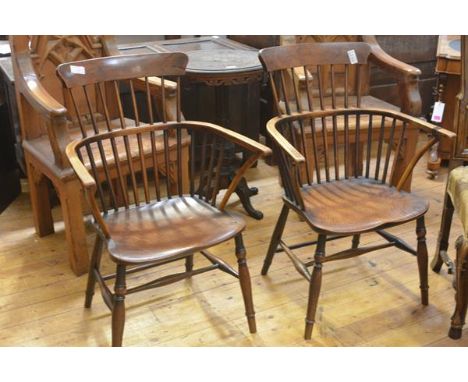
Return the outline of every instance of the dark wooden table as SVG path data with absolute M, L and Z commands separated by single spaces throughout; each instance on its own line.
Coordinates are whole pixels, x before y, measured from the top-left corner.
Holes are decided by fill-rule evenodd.
M 260 128 L 260 84 L 264 77 L 263 69 L 259 61 L 257 49 L 248 46 L 229 39 L 216 36 L 188 38 L 119 45 L 119 50 L 123 53 L 133 54 L 138 53 L 181 51 L 187 54 L 189 58 L 185 77 L 182 83 L 182 109 L 186 119 L 203 121 L 215 123 L 240 133 L 258 141 Z M 249 215 L 260 220 L 264 215 L 252 206 L 250 197 L 258 193 L 258 188 L 248 186 L 244 178 L 239 184 L 236 192 Z M 236 153 L 232 151 L 226 162 L 226 174 L 227 182 L 234 174 L 236 166 Z

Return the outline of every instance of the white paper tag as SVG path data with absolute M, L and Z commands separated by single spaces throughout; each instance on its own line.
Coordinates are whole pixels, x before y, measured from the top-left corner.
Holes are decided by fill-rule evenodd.
M 11 52 L 10 45 L 6 44 L 1 44 L 0 47 L 0 54 L 10 54 Z
M 76 74 L 82 74 L 82 75 L 86 74 L 86 72 L 85 67 L 81 66 L 70 65 L 70 72 Z
M 435 102 L 431 119 L 432 122 L 438 122 L 438 123 L 442 122 L 443 114 L 445 106 L 445 103 L 441 102 Z
M 354 49 L 347 51 L 348 57 L 351 65 L 352 64 L 356 64 L 358 63 L 358 59 L 356 53 Z

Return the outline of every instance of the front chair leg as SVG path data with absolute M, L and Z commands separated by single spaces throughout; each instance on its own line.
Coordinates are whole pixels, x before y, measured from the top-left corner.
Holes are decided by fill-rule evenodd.
M 416 235 L 417 233 L 417 260 L 420 280 L 421 300 L 422 305 L 428 305 L 429 301 L 428 296 L 428 255 L 426 243 L 426 231 L 424 219 L 424 216 L 422 216 L 417 219 Z
M 242 234 L 238 234 L 235 238 L 236 255 L 238 262 L 238 269 L 240 284 L 244 302 L 249 329 L 250 333 L 256 333 L 256 325 L 255 314 L 252 295 L 250 275 L 249 272 L 246 259 L 246 251 L 243 242 Z
M 122 346 L 122 342 L 125 320 L 125 306 L 126 284 L 125 278 L 126 274 L 126 269 L 125 265 L 119 264 L 117 266 L 115 286 L 113 298 L 112 321 L 112 347 L 118 347 Z
M 91 259 L 88 273 L 88 277 L 86 293 L 85 304 L 85 308 L 90 308 L 92 301 L 95 289 L 96 278 L 95 271 L 99 273 L 100 263 L 101 257 L 103 249 L 103 241 L 99 234 L 97 235 Z
M 326 235 L 320 234 L 318 237 L 318 241 L 314 258 L 314 266 L 309 286 L 309 294 L 304 338 L 307 340 L 311 339 L 312 332 L 315 321 L 315 316 L 321 287 L 322 275 L 322 259 L 325 255 Z
M 281 212 L 275 227 L 266 256 L 264 262 L 261 273 L 262 275 L 266 275 L 272 262 L 274 256 L 276 252 L 277 248 L 282 236 L 287 219 L 289 212 L 289 207 L 286 205 L 284 203 Z
M 462 235 L 457 239 L 456 246 L 457 250 L 456 259 L 456 294 L 455 298 L 456 302 L 456 307 L 451 322 L 451 327 L 449 333 L 449 337 L 453 339 L 457 339 L 461 338 L 463 326 L 464 326 L 468 303 L 468 244 Z

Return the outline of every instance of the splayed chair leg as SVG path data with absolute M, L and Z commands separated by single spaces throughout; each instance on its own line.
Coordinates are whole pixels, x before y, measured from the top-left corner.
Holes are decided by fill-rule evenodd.
M 306 321 L 304 338 L 307 340 L 311 339 L 312 332 L 315 321 L 315 316 L 321 287 L 322 275 L 322 259 L 325 255 L 326 235 L 318 235 L 318 241 L 314 258 L 315 261 L 309 287 L 309 294 Z
M 251 281 L 246 259 L 246 251 L 243 242 L 242 234 L 240 234 L 235 237 L 236 255 L 238 262 L 238 270 L 241 289 L 244 302 L 249 329 L 250 333 L 256 333 L 256 324 L 254 307 L 252 295 L 251 285 Z
M 91 259 L 89 268 L 87 285 L 85 301 L 85 308 L 90 308 L 92 303 L 93 296 L 94 296 L 96 280 L 95 270 L 99 272 L 100 264 L 101 257 L 103 249 L 103 241 L 101 237 L 97 235 Z
M 289 207 L 283 205 L 282 209 L 274 230 L 266 256 L 264 262 L 261 273 L 262 275 L 266 275 L 272 262 L 274 256 L 285 226 L 289 212 Z
M 112 347 L 118 347 L 122 346 L 122 342 L 125 322 L 125 306 L 126 284 L 125 278 L 126 274 L 125 265 L 119 264 L 118 263 L 117 268 L 115 286 L 113 298 L 112 321 Z
M 426 243 L 426 231 L 424 219 L 424 216 L 422 216 L 417 219 L 416 235 L 417 233 L 417 260 L 420 280 L 421 300 L 422 305 L 428 305 L 429 301 L 428 294 L 429 285 L 428 287 L 428 255 Z

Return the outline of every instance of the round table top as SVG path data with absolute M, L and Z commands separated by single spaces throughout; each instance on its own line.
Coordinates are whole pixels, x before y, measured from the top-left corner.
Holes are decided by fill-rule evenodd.
M 189 58 L 187 69 L 188 73 L 224 74 L 255 71 L 261 71 L 262 67 L 258 57 L 258 52 L 254 50 L 213 49 L 208 50 L 199 50 L 186 52 Z

